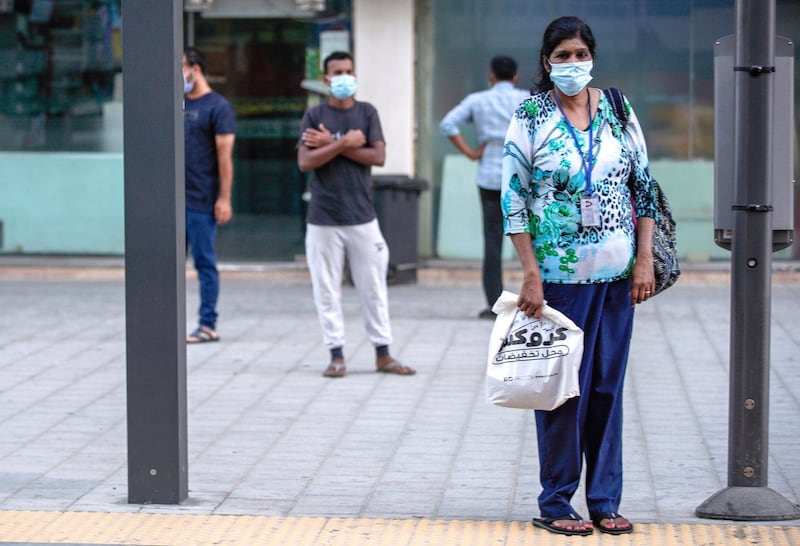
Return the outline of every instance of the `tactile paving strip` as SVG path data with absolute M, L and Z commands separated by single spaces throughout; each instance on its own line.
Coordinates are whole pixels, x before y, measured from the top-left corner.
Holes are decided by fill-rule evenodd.
M 34 545 L 57 544 L 77 546 L 91 545 L 204 546 L 252 545 L 267 546 L 331 546 L 344 545 L 395 546 L 451 545 L 488 546 L 552 546 L 578 543 L 585 546 L 673 545 L 732 546 L 800 546 L 800 526 L 711 524 L 707 525 L 665 524 L 636 524 L 635 533 L 611 537 L 597 532 L 588 537 L 571 537 L 556 535 L 532 527 L 528 522 L 451 521 L 416 519 L 398 520 L 292 517 L 203 515 L 139 513 L 24 511 L 0 511 L 0 545 Z

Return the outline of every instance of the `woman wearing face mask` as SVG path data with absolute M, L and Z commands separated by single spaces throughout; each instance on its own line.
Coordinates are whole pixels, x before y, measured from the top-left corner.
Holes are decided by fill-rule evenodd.
M 540 515 L 532 524 L 559 534 L 589 535 L 594 529 L 613 534 L 630 533 L 634 525 L 618 513 L 622 488 L 622 393 L 635 305 L 647 300 L 655 288 L 651 246 L 655 209 L 655 195 L 649 170 L 645 141 L 635 114 L 626 100 L 629 122 L 623 128 L 601 90 L 588 87 L 595 57 L 595 40 L 589 26 L 578 17 L 563 17 L 552 21 L 545 31 L 541 45 L 539 90 L 518 108 L 507 132 L 503 169 L 502 203 L 506 233 L 510 236 L 521 261 L 524 273 L 518 305 L 529 316 L 539 316 L 545 302 L 569 317 L 585 331 L 583 360 L 580 371 L 580 395 L 553 411 L 536 411 L 541 490 L 538 498 Z M 586 502 L 590 521 L 583 520 L 570 503 L 580 481 L 583 459 L 586 463 Z M 629 173 L 634 173 L 629 187 Z

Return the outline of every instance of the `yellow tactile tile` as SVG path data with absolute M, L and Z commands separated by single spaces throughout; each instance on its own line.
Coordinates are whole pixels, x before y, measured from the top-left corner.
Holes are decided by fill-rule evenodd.
M 27 511 L 0 511 L 0 543 L 70 544 L 75 545 L 220 546 L 244 545 L 275 546 L 401 546 L 434 546 L 457 545 L 482 546 L 557 546 L 575 544 L 586 546 L 690 546 L 800 546 L 800 525 L 764 525 L 718 524 L 696 525 L 674 524 L 637 524 L 634 534 L 618 536 L 603 535 L 597 532 L 588 537 L 565 537 L 536 529 L 526 522 L 448 521 L 417 519 L 399 520 L 293 517 L 240 516 L 128 513 Z

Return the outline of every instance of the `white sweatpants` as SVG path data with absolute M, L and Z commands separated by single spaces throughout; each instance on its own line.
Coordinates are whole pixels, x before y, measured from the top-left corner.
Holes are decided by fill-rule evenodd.
M 345 331 L 341 300 L 341 289 L 345 259 L 348 261 L 353 282 L 358 293 L 368 339 L 374 346 L 391 345 L 392 339 L 389 316 L 386 278 L 389 260 L 389 250 L 380 230 L 377 218 L 369 223 L 349 226 L 337 226 L 307 225 L 305 243 L 307 260 L 311 276 L 314 300 L 323 334 L 323 341 L 327 348 L 343 347 L 345 343 Z

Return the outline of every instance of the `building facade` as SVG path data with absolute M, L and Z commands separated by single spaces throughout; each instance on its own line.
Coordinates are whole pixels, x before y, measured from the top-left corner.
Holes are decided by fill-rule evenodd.
M 232 102 L 239 118 L 235 154 L 234 221 L 219 231 L 220 258 L 229 261 L 288 261 L 302 255 L 305 178 L 295 166 L 295 145 L 302 111 L 325 97 L 319 60 L 334 49 L 348 49 L 355 55 L 360 100 L 372 102 L 380 112 L 387 143 L 387 164 L 375 172 L 429 180 L 432 188 L 419 194 L 418 240 L 420 256 L 460 259 L 480 257 L 481 233 L 473 164 L 460 158 L 438 130 L 439 119 L 466 94 L 486 87 L 489 59 L 502 52 L 519 60 L 521 87 L 535 85 L 540 35 L 549 21 L 565 13 L 582 16 L 592 27 L 599 45 L 592 86 L 621 88 L 631 100 L 645 129 L 654 173 L 669 194 L 679 225 L 679 252 L 688 260 L 728 259 L 729 253 L 713 243 L 714 75 L 714 40 L 733 33 L 735 0 L 600 0 L 359 0 L 186 0 L 184 39 L 207 54 L 210 84 Z M 0 2 L 0 254 L 123 255 L 123 238 L 122 98 L 121 0 L 36 0 Z M 800 4 L 791 0 L 776 0 L 778 34 L 794 39 L 800 27 Z M 795 68 L 794 127 L 798 128 L 800 86 Z M 800 256 L 796 245 L 775 255 L 780 259 Z

